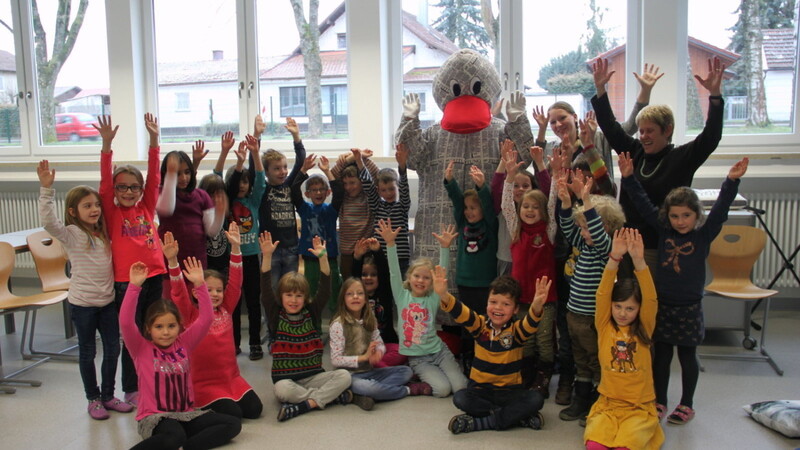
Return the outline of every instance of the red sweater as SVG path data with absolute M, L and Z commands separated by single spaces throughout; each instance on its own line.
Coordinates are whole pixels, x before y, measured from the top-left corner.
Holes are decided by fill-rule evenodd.
M 148 164 L 146 180 L 140 200 L 133 207 L 122 207 L 116 203 L 112 165 L 112 152 L 101 153 L 101 168 L 100 195 L 112 251 L 115 282 L 128 282 L 130 265 L 140 260 L 148 266 L 149 271 L 148 278 L 167 273 L 154 219 L 156 204 L 158 199 L 160 179 L 159 159 L 160 147 L 150 147 L 148 154 Z
M 222 304 L 213 310 L 213 318 L 209 330 L 191 354 L 190 369 L 195 398 L 195 407 L 202 408 L 220 399 L 230 399 L 238 402 L 252 388 L 241 375 L 236 358 L 233 333 L 232 315 L 240 299 L 242 279 L 242 254 L 231 254 L 229 273 Z M 171 284 L 171 298 L 180 311 L 184 328 L 191 326 L 199 316 L 199 311 L 189 297 L 184 279 L 179 267 L 169 269 Z
M 537 279 L 546 275 L 552 282 L 546 303 L 556 302 L 556 277 L 554 251 L 554 246 L 547 236 L 547 223 L 540 221 L 534 224 L 528 224 L 520 222 L 520 237 L 511 244 L 512 264 L 512 277 L 520 283 L 522 290 L 521 303 L 531 304 L 535 293 L 535 284 Z

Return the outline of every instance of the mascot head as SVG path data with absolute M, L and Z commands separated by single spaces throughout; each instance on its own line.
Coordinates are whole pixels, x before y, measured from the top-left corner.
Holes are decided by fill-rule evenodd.
M 491 105 L 499 96 L 501 92 L 500 79 L 494 66 L 482 54 L 470 49 L 462 49 L 451 55 L 443 64 L 433 81 L 433 97 L 439 107 L 444 113 L 441 122 L 441 127 L 447 131 L 462 134 L 474 133 L 480 131 L 489 126 L 492 120 Z

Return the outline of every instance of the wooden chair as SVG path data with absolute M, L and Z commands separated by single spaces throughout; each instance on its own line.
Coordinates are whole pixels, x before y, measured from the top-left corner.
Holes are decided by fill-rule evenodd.
M 779 292 L 775 290 L 758 288 L 751 282 L 751 273 L 754 265 L 765 247 L 767 237 L 763 230 L 751 226 L 731 225 L 725 225 L 719 235 L 712 243 L 709 254 L 708 261 L 713 277 L 711 283 L 705 287 L 706 291 L 731 300 L 750 302 L 761 299 L 765 299 L 764 317 L 761 331 L 759 355 L 731 354 L 703 354 L 697 355 L 705 358 L 716 359 L 749 360 L 768 362 L 777 373 L 782 376 L 783 372 L 767 352 L 765 341 L 771 297 Z M 745 326 L 749 329 L 750 324 L 748 319 Z M 755 343 L 751 345 L 745 347 L 753 348 Z
M 29 250 L 33 258 L 42 286 L 42 292 L 47 293 L 65 293 L 65 299 L 70 283 L 70 279 L 67 275 L 67 259 L 66 254 L 60 242 L 52 236 L 45 230 L 29 234 L 26 239 Z M 24 359 L 31 359 L 37 357 L 50 357 L 54 359 L 77 361 L 77 356 L 62 354 L 78 346 L 74 345 L 59 352 L 47 352 L 34 350 L 33 343 L 35 334 L 36 310 L 31 310 L 30 315 L 26 314 L 24 323 L 23 336 L 30 323 L 30 331 L 28 343 L 28 353 L 24 349 L 24 340 L 21 344 L 21 351 Z M 67 339 L 73 335 L 68 306 L 65 301 L 63 304 L 64 312 L 65 334 Z
M 67 294 L 63 291 L 46 292 L 28 296 L 17 296 L 11 293 L 9 287 L 9 282 L 15 261 L 15 252 L 13 247 L 5 242 L 0 242 L 0 315 L 4 315 L 24 312 L 26 323 L 31 312 L 43 307 L 65 301 Z M 0 374 L 0 392 L 12 393 L 16 390 L 2 385 L 13 384 L 25 384 L 33 386 L 41 386 L 41 381 L 31 380 L 12 379 L 17 375 L 33 368 L 46 361 L 45 358 L 9 374 Z M 24 346 L 27 330 L 25 327 L 21 341 Z M 0 355 L 0 365 L 2 362 L 2 355 Z

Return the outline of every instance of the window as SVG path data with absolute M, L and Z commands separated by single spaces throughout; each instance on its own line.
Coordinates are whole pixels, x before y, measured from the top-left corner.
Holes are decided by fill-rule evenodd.
M 267 125 L 263 139 L 290 139 L 283 127 L 283 117 L 296 117 L 302 128 L 304 141 L 319 139 L 343 139 L 349 136 L 346 87 L 348 80 L 347 20 L 346 0 L 320 0 L 316 2 L 302 2 L 303 16 L 299 19 L 292 11 L 292 1 L 269 2 L 269 7 L 257 7 L 259 90 L 260 111 Z M 308 66 L 303 51 L 303 40 L 308 40 L 311 46 L 320 49 L 316 55 L 309 55 Z M 318 11 L 312 15 L 308 8 L 318 3 Z M 317 24 L 308 23 L 309 17 L 317 17 Z M 315 73 L 312 69 L 317 67 L 320 71 Z M 303 30 L 302 39 L 298 29 Z M 330 114 L 333 106 L 335 114 Z
M 305 87 L 280 87 L 280 113 L 281 117 L 301 117 L 306 115 L 306 98 Z
M 190 111 L 189 93 L 185 92 L 181 92 L 179 93 L 175 93 L 175 111 L 182 112 Z
M 566 101 L 573 107 L 581 119 L 590 108 L 590 99 L 596 93 L 590 66 L 592 60 L 600 56 L 609 60 L 610 70 L 617 70 L 607 87 L 610 102 L 617 120 L 624 121 L 634 101 L 625 99 L 626 74 L 639 70 L 626 68 L 627 0 L 564 0 L 559 3 L 559 8 L 543 8 L 538 3 L 523 2 L 523 22 L 536 22 L 536 27 L 525 26 L 523 30 L 523 40 L 526 44 L 524 58 L 524 84 L 528 110 L 538 105 L 546 109 L 557 101 Z M 548 126 L 547 139 L 552 139 L 556 137 Z M 531 120 L 535 135 L 538 130 L 536 122 Z M 567 17 L 564 11 L 571 11 Z
M 158 113 L 162 142 L 191 142 L 197 139 L 217 140 L 222 133 L 229 130 L 239 131 L 240 109 L 236 2 L 209 0 L 173 0 L 169 1 L 153 1 L 153 8 L 159 109 Z M 182 22 L 193 24 L 176 28 L 175 21 L 178 16 Z
M 708 107 L 708 92 L 692 78 L 694 73 L 706 76 L 708 58 L 718 57 L 727 67 L 722 87 L 725 101 L 724 135 L 739 134 L 786 134 L 793 133 L 796 91 L 797 51 L 797 28 L 793 3 L 784 1 L 726 0 L 711 3 L 700 0 L 690 0 L 688 8 L 688 53 L 686 122 L 687 134 L 696 135 L 704 125 Z

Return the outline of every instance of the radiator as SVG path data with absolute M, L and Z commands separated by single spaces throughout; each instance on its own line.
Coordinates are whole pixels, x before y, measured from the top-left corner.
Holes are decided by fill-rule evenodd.
M 38 190 L 35 192 L 20 192 L 2 193 L 0 196 L 0 234 L 41 227 L 41 223 L 38 213 Z M 22 269 L 36 269 L 31 254 L 24 252 L 16 255 L 15 267 Z M 57 191 L 55 201 L 56 211 L 56 215 L 63 220 L 64 202 L 65 192 Z
M 761 193 L 757 194 L 743 194 L 751 207 L 765 210 L 764 221 L 785 255 L 789 257 L 793 251 L 800 243 L 800 193 Z M 761 287 L 766 287 L 780 270 L 784 263 L 774 244 L 768 239 L 764 250 L 754 268 L 753 279 L 754 283 Z M 787 268 L 772 287 L 779 290 L 781 288 L 800 287 Z M 790 262 L 800 267 L 800 255 Z M 760 223 L 756 220 L 756 227 L 763 228 Z

